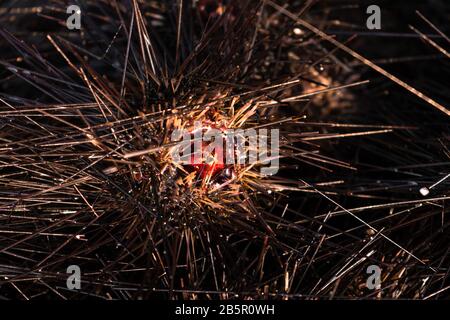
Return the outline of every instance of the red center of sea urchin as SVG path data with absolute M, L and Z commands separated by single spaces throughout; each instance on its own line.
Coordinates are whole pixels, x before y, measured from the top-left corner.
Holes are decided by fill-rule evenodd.
M 208 155 L 204 152 L 208 146 L 209 142 L 202 141 L 201 146 L 201 150 L 195 150 L 191 155 L 191 159 L 190 164 L 185 167 L 192 169 L 203 179 L 210 177 L 222 177 L 226 180 L 232 176 L 234 171 L 230 166 L 225 164 L 225 155 L 224 148 L 225 138 L 223 134 L 220 142 Z M 211 121 L 206 121 L 206 124 L 200 129 L 202 132 L 202 138 L 204 133 L 210 129 L 220 130 L 223 133 L 228 129 L 224 126 Z M 201 155 L 196 157 L 196 153 Z
M 201 158 L 201 162 L 199 163 L 195 163 L 194 160 L 194 156 L 192 156 L 192 166 L 199 175 L 203 178 L 205 178 L 209 176 L 213 176 L 225 169 L 225 165 L 222 160 L 218 162 L 214 161 L 212 164 L 206 163 L 206 159 L 202 156 Z M 215 149 L 212 155 L 214 158 L 217 154 L 217 151 Z M 207 146 L 203 142 L 202 144 L 203 148 Z M 223 147 L 220 153 L 219 151 L 218 153 L 223 154 Z

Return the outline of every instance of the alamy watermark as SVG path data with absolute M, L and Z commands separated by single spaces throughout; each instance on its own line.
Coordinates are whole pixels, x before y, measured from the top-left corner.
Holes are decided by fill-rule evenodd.
M 71 275 L 67 277 L 66 284 L 66 285 L 68 289 L 73 290 L 80 290 L 81 288 L 81 268 L 77 265 L 71 265 L 67 267 L 66 273 Z
M 367 278 L 366 284 L 367 288 L 371 290 L 375 290 L 373 289 L 379 290 L 381 287 L 381 269 L 379 266 L 375 265 L 371 265 L 367 267 L 366 273 L 371 275 Z
M 71 15 L 66 19 L 66 25 L 69 30 L 80 30 L 81 28 L 81 10 L 79 6 L 75 5 L 71 5 L 67 8 L 66 13 Z
M 203 126 L 201 122 L 195 122 L 193 131 L 178 129 L 173 131 L 171 137 L 172 142 L 178 142 L 171 150 L 171 155 L 174 162 L 183 165 L 197 165 L 201 164 L 212 165 L 254 165 L 260 167 L 260 173 L 264 176 L 270 176 L 276 174 L 279 169 L 279 143 L 280 145 L 279 129 L 220 129 Z
M 371 5 L 367 8 L 366 13 L 370 15 L 366 21 L 366 25 L 369 30 L 380 30 L 381 28 L 381 10 L 379 6 L 377 5 Z

